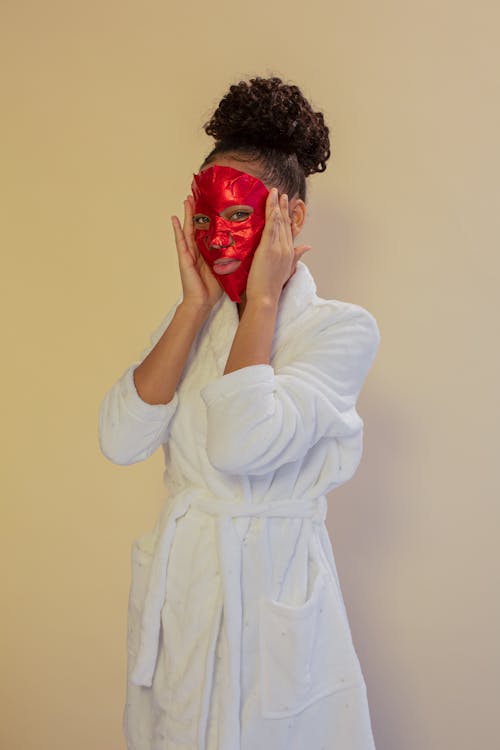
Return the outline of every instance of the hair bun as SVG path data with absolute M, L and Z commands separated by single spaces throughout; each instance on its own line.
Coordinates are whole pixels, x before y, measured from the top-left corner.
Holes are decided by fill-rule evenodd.
M 280 78 L 274 77 L 265 79 L 257 77 L 231 86 L 228 92 L 220 102 L 210 121 L 204 125 L 204 131 L 215 139 L 216 144 L 226 144 L 237 147 L 248 146 L 272 148 L 285 153 L 295 155 L 306 176 L 326 170 L 326 163 L 330 155 L 329 130 L 324 121 L 323 113 L 314 111 L 297 86 L 284 84 Z

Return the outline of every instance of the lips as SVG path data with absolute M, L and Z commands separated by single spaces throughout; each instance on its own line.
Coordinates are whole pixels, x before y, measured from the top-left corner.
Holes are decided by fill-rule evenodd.
M 219 275 L 224 275 L 229 274 L 235 271 L 241 265 L 241 261 L 233 258 L 223 258 L 215 261 L 213 265 L 213 271 Z

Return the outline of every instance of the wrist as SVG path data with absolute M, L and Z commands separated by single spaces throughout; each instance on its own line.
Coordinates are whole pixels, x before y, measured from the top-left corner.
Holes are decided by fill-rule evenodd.
M 278 305 L 279 301 L 279 297 L 270 294 L 268 295 L 262 295 L 251 297 L 253 296 L 247 297 L 245 309 L 249 308 L 257 310 L 277 310 Z
M 210 305 L 191 300 L 183 300 L 180 304 L 177 312 L 187 321 L 191 321 L 197 324 L 202 325 L 209 316 L 211 309 Z

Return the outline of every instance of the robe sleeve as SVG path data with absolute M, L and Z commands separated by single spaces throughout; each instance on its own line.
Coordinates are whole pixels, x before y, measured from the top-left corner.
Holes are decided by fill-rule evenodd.
M 182 298 L 180 297 L 150 337 L 150 345 L 143 351 L 138 360 L 130 365 L 119 379 L 106 393 L 100 405 L 98 421 L 98 435 L 100 449 L 104 456 L 114 463 L 122 465 L 127 465 L 143 461 L 155 452 L 160 445 L 167 440 L 170 423 L 178 405 L 177 392 L 168 404 L 150 404 L 142 400 L 137 391 L 133 377 L 134 371 L 154 347 L 170 323 Z
M 354 441 L 357 445 L 362 437 L 363 422 L 355 407 L 363 383 L 375 357 L 381 338 L 375 318 L 362 307 L 352 305 L 357 309 L 339 319 L 331 319 L 314 331 L 295 337 L 294 350 L 287 362 L 275 368 L 266 364 L 248 366 L 224 375 L 206 386 L 201 393 L 207 411 L 207 451 L 210 462 L 216 469 L 231 474 L 263 475 L 275 471 L 283 465 L 301 459 L 321 439 L 338 440 L 338 449 L 349 451 Z

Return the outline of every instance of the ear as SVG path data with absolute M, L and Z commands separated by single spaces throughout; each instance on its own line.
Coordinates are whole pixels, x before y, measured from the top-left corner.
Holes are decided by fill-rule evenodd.
M 303 200 L 295 197 L 290 202 L 289 207 L 289 211 L 291 222 L 292 237 L 295 238 L 300 233 L 305 221 L 307 211 L 306 206 Z

